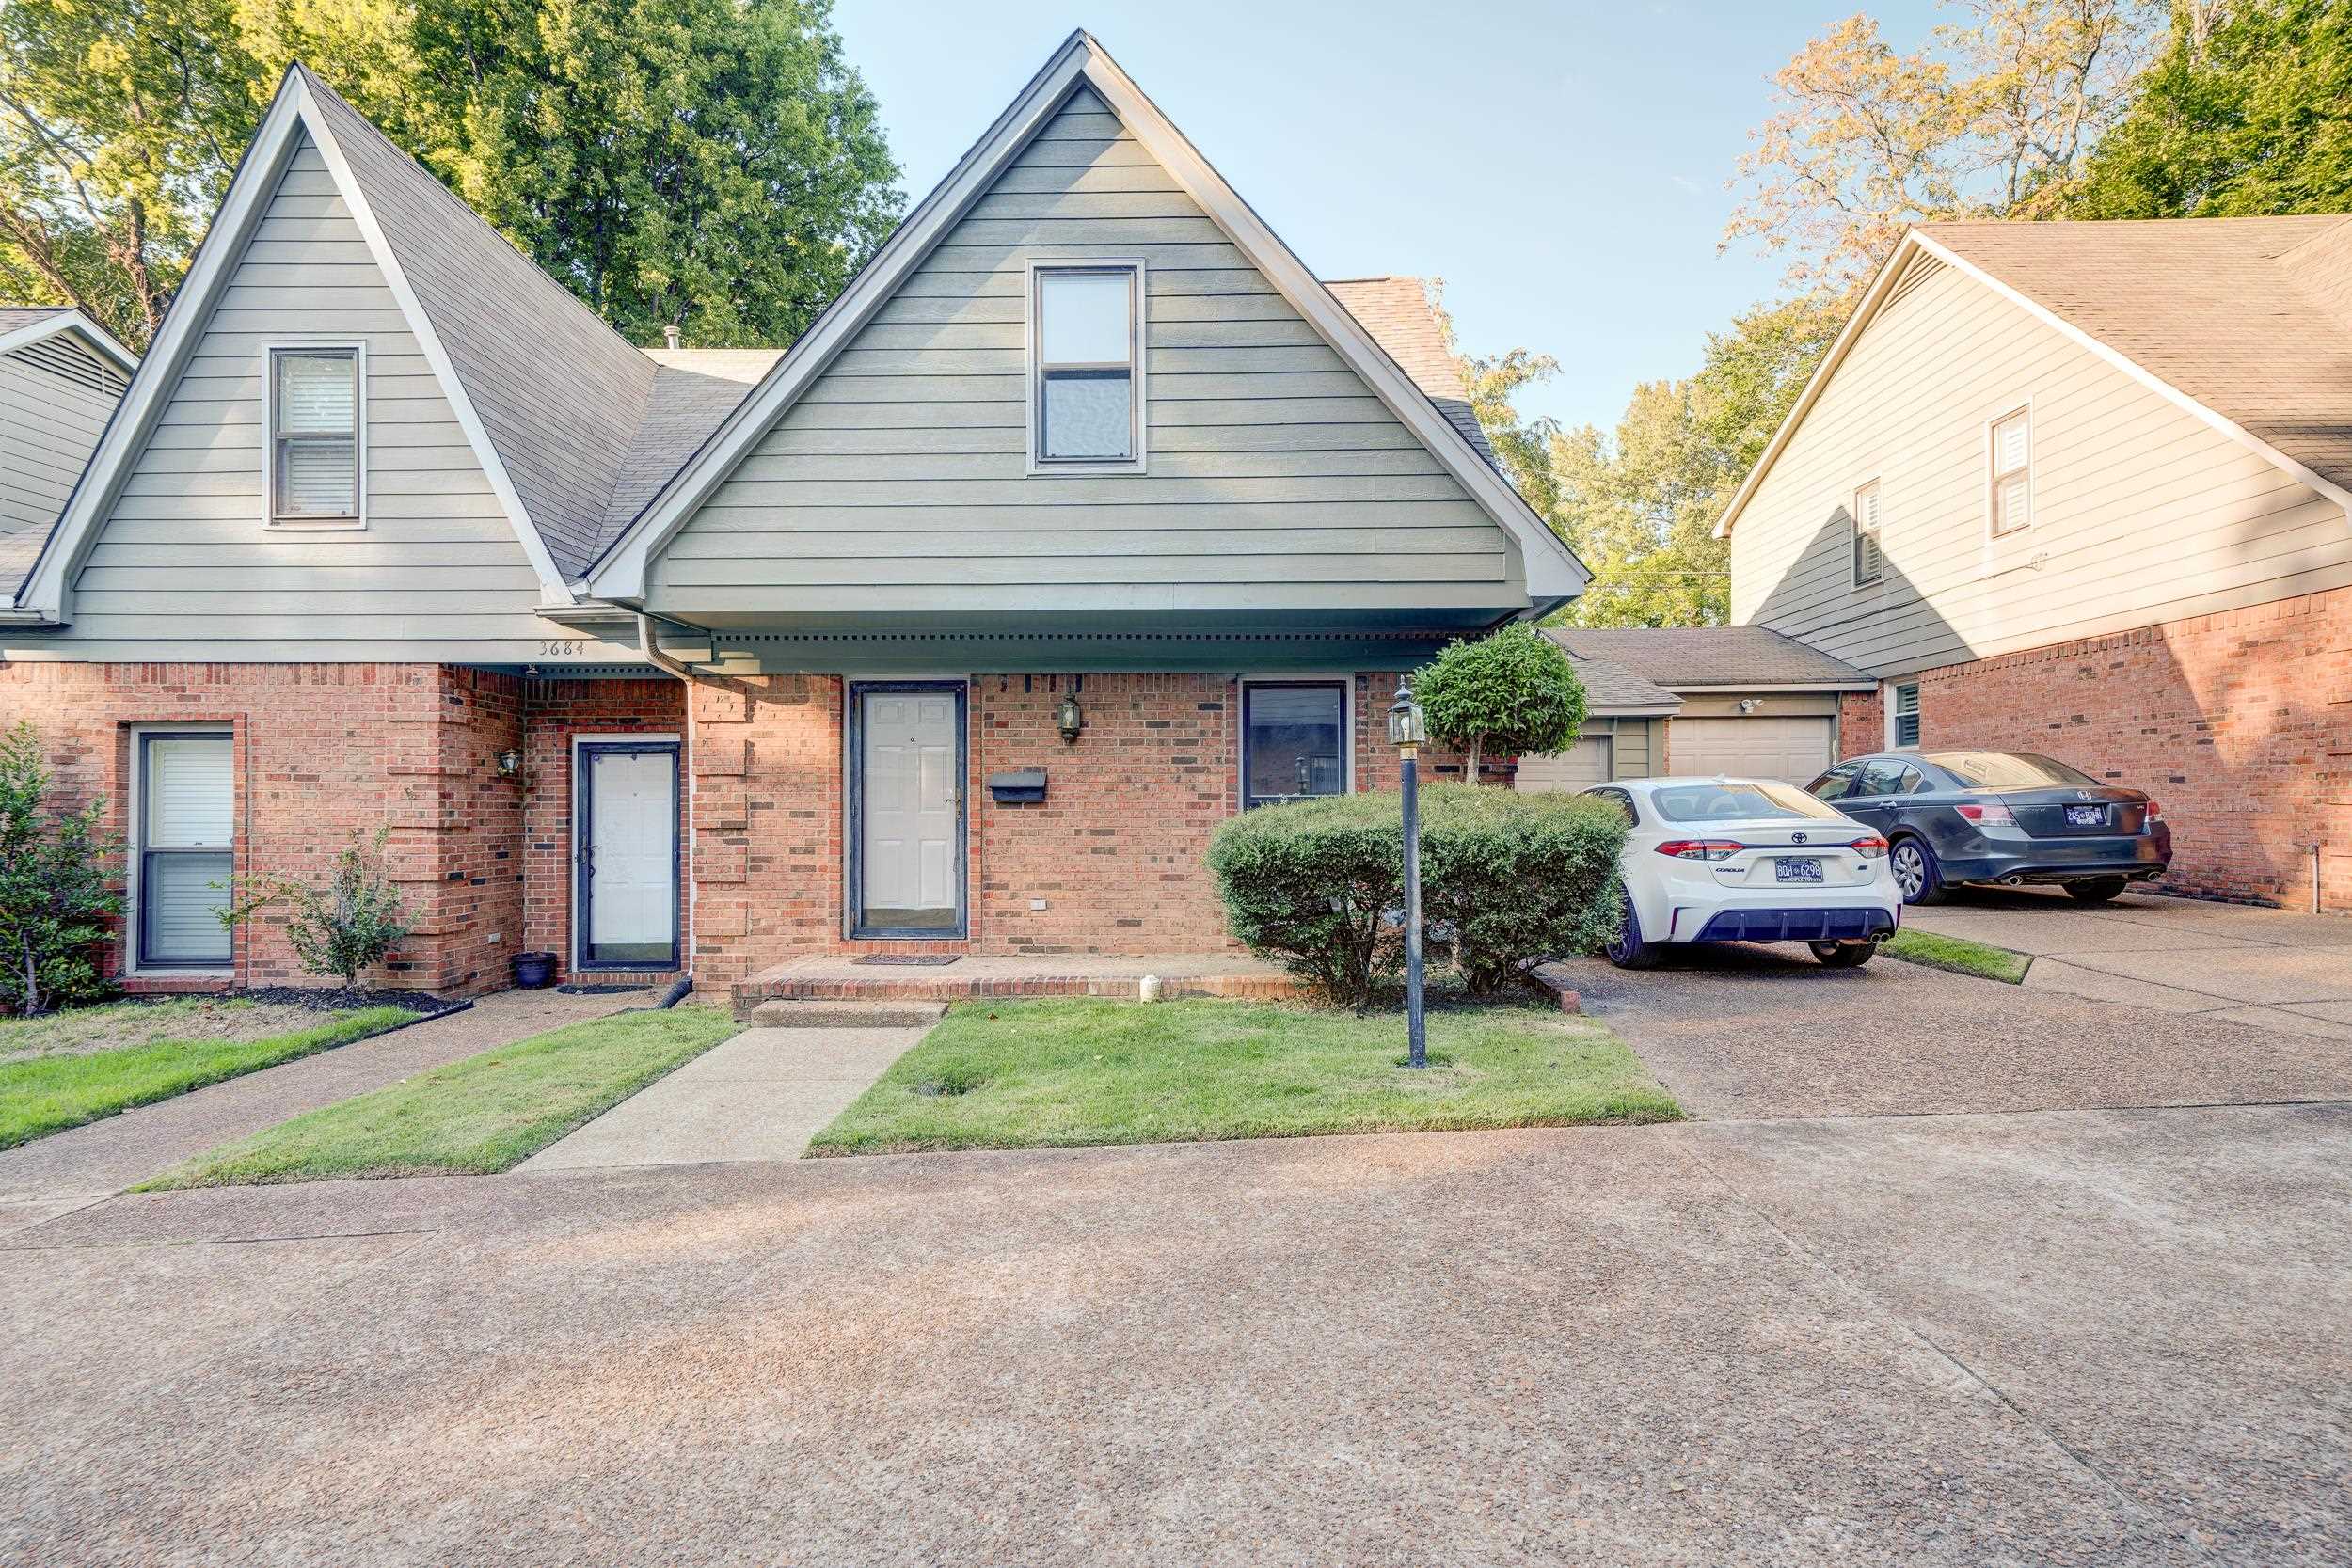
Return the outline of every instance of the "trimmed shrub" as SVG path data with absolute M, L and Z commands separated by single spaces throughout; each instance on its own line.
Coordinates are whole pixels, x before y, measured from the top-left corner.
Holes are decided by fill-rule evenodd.
M 1402 842 L 1399 797 L 1392 793 L 1324 797 L 1245 812 L 1222 824 L 1212 843 L 1206 861 L 1216 879 L 1232 934 L 1261 956 L 1272 958 L 1343 1004 L 1365 1008 L 1380 980 L 1395 973 L 1403 961 L 1402 931 L 1387 918 L 1402 898 Z
M 1565 795 L 1531 794 L 1450 784 L 1422 790 L 1422 862 L 1424 927 L 1445 932 L 1467 986 L 1486 995 L 1520 975 L 1529 960 L 1590 951 L 1604 942 L 1619 917 L 1616 867 L 1627 832 L 1622 814 L 1605 802 Z M 1208 856 L 1235 939 L 1361 1011 L 1397 974 L 1403 962 L 1401 797 L 1384 792 L 1319 799 L 1247 812 L 1221 826 Z
M 1455 965 L 1472 994 L 1490 994 L 1519 976 L 1528 960 L 1590 952 L 1604 943 L 1621 917 L 1617 870 L 1628 830 L 1622 812 L 1607 802 L 1577 795 L 1518 792 L 1450 783 L 1423 790 L 1422 875 L 1424 921 L 1450 928 Z
M 1587 714 L 1587 697 L 1563 649 L 1533 626 L 1517 621 L 1475 641 L 1454 641 L 1429 665 L 1412 673 L 1411 684 L 1434 740 L 1465 752 L 1465 780 L 1478 783 L 1481 756 L 1536 754 L 1564 751 L 1577 739 Z

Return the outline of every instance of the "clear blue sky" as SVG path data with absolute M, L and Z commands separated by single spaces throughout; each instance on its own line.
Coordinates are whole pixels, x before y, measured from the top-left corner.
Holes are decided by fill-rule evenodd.
M 1522 412 L 1613 427 L 1634 383 L 1692 370 L 1708 330 L 1775 290 L 1781 267 L 1752 253 L 1716 254 L 1722 225 L 1736 198 L 1724 188 L 1751 128 L 1768 113 L 1769 74 L 1861 0 L 1473 0 L 1444 7 L 1380 0 L 836 0 L 848 55 L 873 88 L 910 193 L 919 197 L 946 171 L 1073 27 L 1087 26 L 1311 266 L 1327 277 L 1389 273 L 1443 277 L 1464 348 L 1487 353 L 1521 344 L 1557 356 L 1563 374 L 1521 399 Z M 1936 18 L 1931 0 L 1881 0 L 1871 8 L 1897 47 L 1915 47 Z

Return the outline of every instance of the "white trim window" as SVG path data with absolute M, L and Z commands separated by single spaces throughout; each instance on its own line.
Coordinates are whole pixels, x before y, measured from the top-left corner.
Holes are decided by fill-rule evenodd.
M 269 425 L 268 490 L 271 526 L 289 528 L 354 528 L 363 526 L 363 354 L 359 346 L 349 344 L 300 344 L 271 347 L 268 352 L 267 409 Z
M 2030 476 L 2031 410 L 2028 404 L 1992 422 L 1989 431 L 1989 510 L 1991 533 L 1996 536 L 2026 528 L 2031 523 Z
M 1889 744 L 1892 749 L 1915 749 L 1920 743 L 1921 710 L 1919 682 L 1893 683 L 1888 689 L 1887 710 Z
M 1245 680 L 1241 688 L 1241 808 L 1349 793 L 1353 787 L 1353 741 L 1352 682 L 1346 678 L 1303 677 Z
M 1140 260 L 1035 261 L 1029 267 L 1030 463 L 1032 470 L 1140 468 L 1144 451 L 1144 268 Z
M 1882 545 L 1882 509 L 1880 482 L 1874 480 L 1859 487 L 1855 492 L 1851 515 L 1852 531 L 1851 570 L 1853 586 L 1858 588 L 1880 583 L 1883 574 L 1883 558 Z

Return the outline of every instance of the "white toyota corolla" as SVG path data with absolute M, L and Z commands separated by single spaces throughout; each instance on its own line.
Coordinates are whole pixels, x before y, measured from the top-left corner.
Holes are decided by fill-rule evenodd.
M 1605 953 L 1620 968 L 1654 966 L 1669 946 L 1723 942 L 1805 942 L 1826 966 L 1851 968 L 1868 962 L 1879 941 L 1896 930 L 1902 898 L 1889 868 L 1888 843 L 1875 829 L 1841 815 L 1805 791 L 1779 782 L 1718 777 L 1620 780 L 1583 792 L 1616 803 L 1629 818 L 1630 832 L 1621 861 L 1628 910 L 1619 933 Z

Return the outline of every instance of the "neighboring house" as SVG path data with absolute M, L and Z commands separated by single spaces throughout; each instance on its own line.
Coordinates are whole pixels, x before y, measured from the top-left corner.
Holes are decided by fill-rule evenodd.
M 2147 222 L 1936 225 L 1913 231 L 1889 261 L 1721 521 L 1731 546 L 1734 620 L 1788 634 L 1877 676 L 1879 694 L 1848 698 L 1842 749 L 1985 747 L 2039 752 L 2153 794 L 2172 825 L 2177 858 L 2167 886 L 2203 895 L 2303 905 L 2352 908 L 2352 218 L 2310 216 Z
M 292 956 L 266 925 L 224 936 L 211 913 L 229 873 L 319 875 L 349 835 L 389 821 L 393 871 L 419 923 L 394 966 L 406 983 L 450 991 L 503 984 L 512 952 L 551 948 L 568 970 L 731 981 L 809 952 L 1186 953 L 1229 943 L 1202 857 L 1216 824 L 1252 802 L 1370 787 L 1394 778 L 1382 719 L 1399 677 L 1450 640 L 1568 603 L 1587 576 L 1490 461 L 1418 284 L 1394 278 L 1320 284 L 1089 37 L 1073 35 L 787 355 L 643 352 L 613 334 L 304 70 L 290 71 L 119 415 L 0 632 L 0 708 L 42 723 L 69 790 L 109 797 L 130 847 L 125 976 L 145 989 L 289 978 Z
M 79 311 L 69 307 L 0 305 L 0 595 L 11 595 L 56 520 L 137 366 L 137 357 Z
M 1614 779 L 1645 777 L 1663 771 L 1670 721 L 1682 705 L 1677 696 L 1619 663 L 1604 658 L 1583 657 L 1568 648 L 1568 658 L 1586 693 L 1587 716 L 1577 741 L 1565 752 L 1518 758 L 1512 783 L 1521 791 L 1573 791 Z
M 1865 672 L 1785 636 L 1757 626 L 1690 628 L 1560 628 L 1550 633 L 1573 657 L 1611 660 L 1671 695 L 1677 706 L 1664 724 L 1663 749 L 1651 771 L 1661 774 L 1753 776 L 1809 783 L 1840 755 L 1839 706 L 1846 695 L 1874 691 L 1876 682 Z

